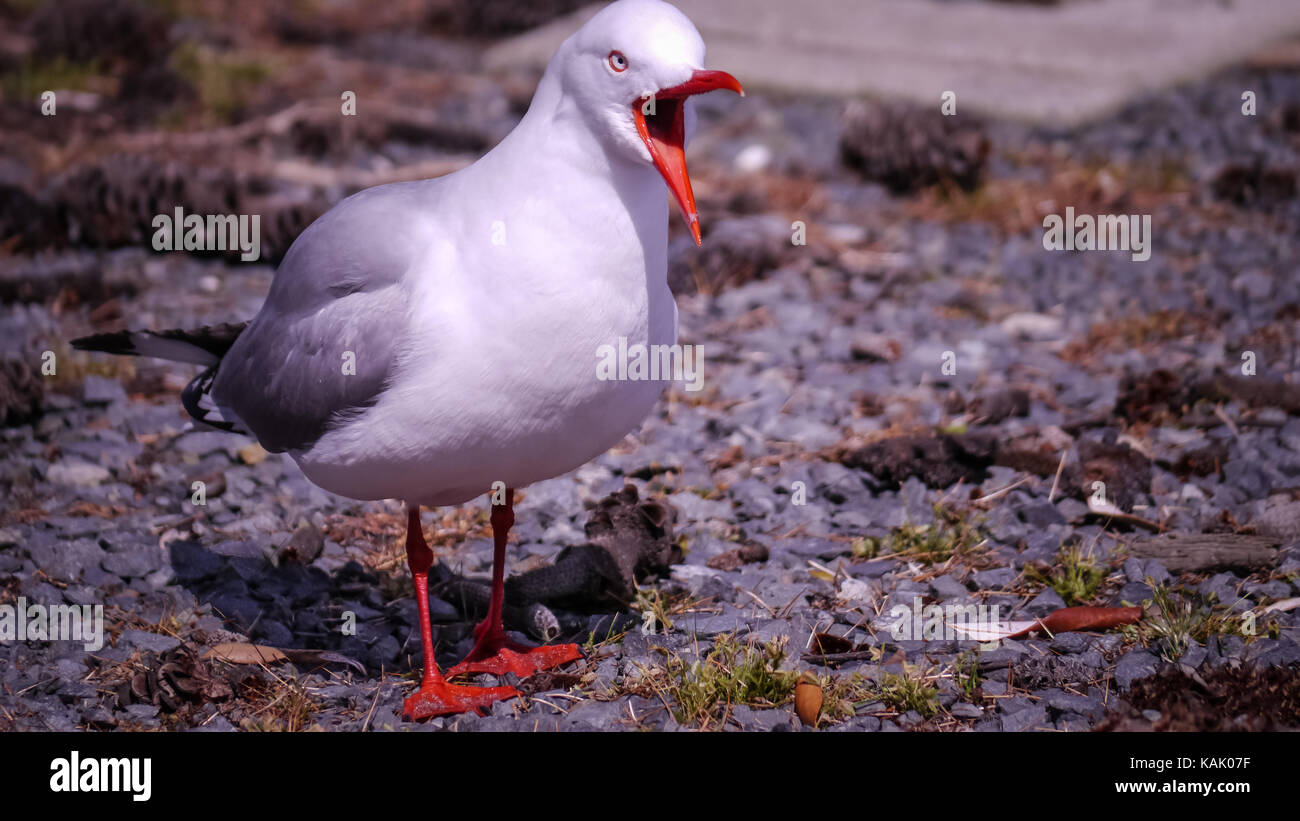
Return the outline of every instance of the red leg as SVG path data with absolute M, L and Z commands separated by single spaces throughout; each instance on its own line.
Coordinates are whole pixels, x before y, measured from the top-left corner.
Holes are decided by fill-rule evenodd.
M 494 702 L 518 696 L 517 691 L 509 687 L 484 688 L 448 684 L 438 670 L 435 659 L 429 609 L 427 573 L 432 563 L 433 555 L 422 535 L 418 504 L 409 508 L 407 543 L 408 562 L 414 577 L 424 662 L 424 673 L 419 690 L 404 701 L 404 714 L 415 721 L 440 715 L 477 710 L 483 713 Z
M 576 644 L 530 647 L 510 640 L 505 634 L 502 616 L 504 597 L 505 551 L 509 531 L 514 522 L 513 505 L 513 489 L 507 489 L 505 505 L 492 505 L 490 517 L 494 538 L 493 581 L 488 615 L 475 629 L 476 645 L 465 659 L 449 671 L 448 675 L 453 676 L 465 673 L 483 672 L 501 675 L 510 672 L 522 677 L 581 658 L 581 653 Z

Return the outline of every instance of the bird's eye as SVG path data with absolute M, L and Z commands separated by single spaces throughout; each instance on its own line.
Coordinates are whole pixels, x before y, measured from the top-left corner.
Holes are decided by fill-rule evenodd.
M 614 72 L 619 73 L 626 71 L 629 66 L 628 60 L 620 51 L 614 50 L 609 53 L 608 58 L 608 63 L 610 67 Z

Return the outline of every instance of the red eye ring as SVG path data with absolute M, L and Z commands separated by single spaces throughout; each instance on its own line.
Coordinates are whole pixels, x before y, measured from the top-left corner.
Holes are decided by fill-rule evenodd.
M 609 54 L 607 59 L 610 67 L 614 72 L 619 73 L 626 71 L 629 66 L 629 62 L 623 53 L 613 49 Z

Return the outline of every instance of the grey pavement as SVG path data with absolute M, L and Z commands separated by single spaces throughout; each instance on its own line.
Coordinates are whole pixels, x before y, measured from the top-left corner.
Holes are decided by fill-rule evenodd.
M 1067 126 L 1100 118 L 1141 93 L 1168 87 L 1240 61 L 1300 33 L 1300 0 L 1074 0 L 1054 7 L 990 2 L 953 3 L 930 0 L 680 0 L 676 4 L 696 23 L 709 47 L 709 64 L 733 72 L 749 89 L 799 94 L 897 97 L 937 106 L 944 91 L 955 91 L 959 108 L 1026 121 Z M 597 4 L 494 46 L 487 55 L 488 68 L 543 66 L 557 45 L 602 5 Z

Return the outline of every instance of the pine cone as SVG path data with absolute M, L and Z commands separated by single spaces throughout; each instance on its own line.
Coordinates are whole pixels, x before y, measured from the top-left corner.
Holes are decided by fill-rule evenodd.
M 968 192 L 978 186 L 986 164 L 990 143 L 982 123 L 967 116 L 946 116 L 936 109 L 924 109 L 900 103 L 869 103 L 852 105 L 845 115 L 845 122 L 840 141 L 841 158 L 846 165 L 855 170 L 865 179 L 883 184 L 896 194 L 909 193 L 940 182 L 955 184 Z
M 159 214 L 171 215 L 178 206 L 187 214 L 219 214 L 238 213 L 239 187 L 232 171 L 223 168 L 190 166 L 177 162 L 158 163 L 154 158 L 135 155 L 114 155 L 96 164 L 79 167 L 55 184 L 51 198 L 75 243 L 104 247 L 131 245 L 150 245 L 154 231 L 152 220 Z
M 28 20 L 27 31 L 34 43 L 34 52 L 46 58 L 62 57 L 75 62 L 99 60 L 134 66 L 150 65 L 163 60 L 170 51 L 169 32 L 170 25 L 165 15 L 137 0 L 53 0 L 39 6 Z
M 1295 198 L 1299 186 L 1297 169 L 1266 165 L 1262 157 L 1251 161 L 1226 165 L 1215 176 L 1210 184 L 1214 197 L 1242 207 L 1268 210 L 1284 206 Z
M 185 705 L 197 705 L 205 701 L 218 702 L 231 698 L 239 690 L 258 681 L 261 677 L 256 667 L 241 665 L 225 669 L 215 667 L 195 654 L 190 647 L 183 645 L 158 655 L 152 652 L 144 653 L 139 663 L 126 673 L 124 678 L 112 685 L 117 709 L 124 709 L 133 704 L 151 704 L 168 713 L 179 712 Z
M 512 34 L 539 26 L 553 19 L 570 13 L 587 4 L 587 0 L 503 0 L 488 3 L 481 0 L 451 0 L 449 7 L 443 10 L 441 16 L 446 17 L 453 32 L 457 34 L 473 36 L 498 36 Z
M 66 243 L 66 232 L 54 208 L 17 185 L 0 183 L 0 245 L 16 252 L 28 252 L 47 247 L 58 247 Z
M 44 382 L 30 362 L 26 359 L 6 357 L 0 360 L 0 427 L 5 427 L 23 424 L 37 417 L 41 413 L 44 396 Z

